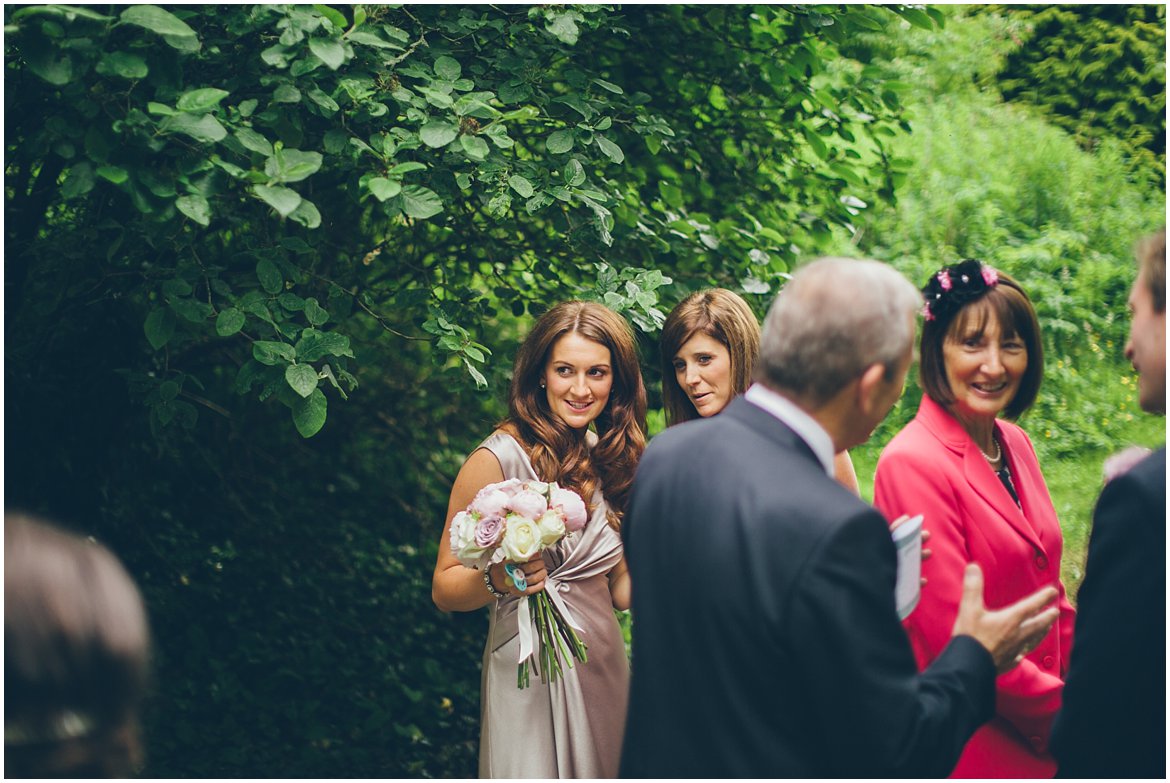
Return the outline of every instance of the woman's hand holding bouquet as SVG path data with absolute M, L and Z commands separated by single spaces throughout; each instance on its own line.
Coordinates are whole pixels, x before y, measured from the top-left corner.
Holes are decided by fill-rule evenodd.
M 578 494 L 552 483 L 509 479 L 483 487 L 468 507 L 453 518 L 450 530 L 450 549 L 463 565 L 483 571 L 502 561 L 509 577 L 521 593 L 529 588 L 522 564 L 533 561 L 544 550 L 584 528 L 587 520 L 587 507 Z M 529 685 L 529 658 L 536 667 L 543 683 L 562 674 L 562 661 L 571 668 L 573 660 L 587 662 L 586 647 L 575 631 L 580 629 L 557 593 L 542 589 L 528 596 L 528 601 L 519 607 L 520 660 L 518 670 L 518 688 Z

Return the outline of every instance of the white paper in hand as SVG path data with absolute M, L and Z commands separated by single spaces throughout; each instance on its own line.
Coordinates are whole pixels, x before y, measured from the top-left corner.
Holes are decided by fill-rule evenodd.
M 897 577 L 895 591 L 896 606 L 899 619 L 904 619 L 915 609 L 920 597 L 920 590 L 923 516 L 917 515 L 904 522 L 891 532 L 897 551 Z

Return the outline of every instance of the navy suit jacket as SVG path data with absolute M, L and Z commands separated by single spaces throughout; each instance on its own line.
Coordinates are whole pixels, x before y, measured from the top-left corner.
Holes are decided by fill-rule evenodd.
M 1081 778 L 1166 778 L 1166 453 L 1163 447 L 1105 486 L 1095 510 L 1084 580 L 1078 594 L 1075 639 L 1061 710 L 1056 719 L 1051 746 L 1058 763 L 1058 776 Z
M 830 478 L 805 442 L 774 416 L 739 398 L 718 416 L 673 427 L 655 438 L 641 459 L 622 532 L 632 581 L 633 652 L 631 694 L 621 766 L 622 777 L 871 777 L 946 776 L 972 732 L 993 715 L 995 670 L 990 654 L 971 637 L 956 638 L 921 676 L 895 609 L 896 553 L 883 516 Z

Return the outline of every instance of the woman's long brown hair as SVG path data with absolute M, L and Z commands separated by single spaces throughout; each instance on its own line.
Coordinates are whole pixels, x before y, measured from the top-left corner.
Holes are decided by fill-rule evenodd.
M 539 478 L 554 481 L 579 493 L 592 510 L 592 497 L 599 484 L 609 509 L 609 523 L 617 530 L 624 513 L 637 464 L 645 447 L 646 395 L 632 332 L 626 320 L 610 309 L 596 302 L 571 301 L 554 306 L 539 319 L 517 352 L 508 400 L 509 414 L 504 426 L 522 443 Z M 568 333 L 576 333 L 609 349 L 614 380 L 607 405 L 594 422 L 599 442 L 590 449 L 585 440 L 586 431 L 571 428 L 550 410 L 545 390 L 539 386 L 554 343 Z

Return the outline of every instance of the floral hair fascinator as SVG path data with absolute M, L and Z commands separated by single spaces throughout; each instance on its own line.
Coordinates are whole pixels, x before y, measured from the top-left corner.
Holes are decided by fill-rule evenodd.
M 942 269 L 931 278 L 922 290 L 925 299 L 922 314 L 926 321 L 946 319 L 967 304 L 979 298 L 999 282 L 998 272 L 993 268 L 974 259 L 967 259 Z

